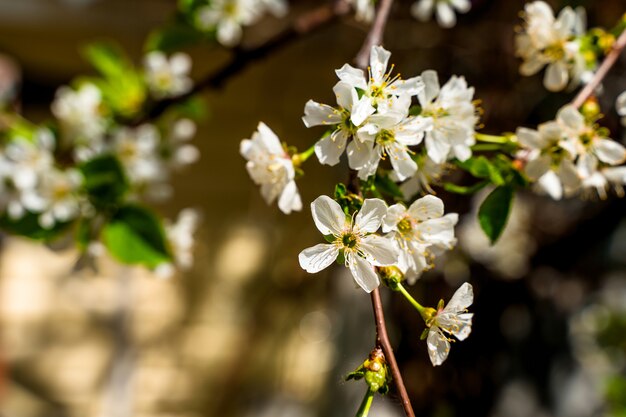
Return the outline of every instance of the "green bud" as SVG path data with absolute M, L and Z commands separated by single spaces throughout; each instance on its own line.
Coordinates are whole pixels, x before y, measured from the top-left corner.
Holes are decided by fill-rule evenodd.
M 377 392 L 381 394 L 385 394 L 388 392 L 391 379 L 390 373 L 383 353 L 380 348 L 375 348 L 370 354 L 368 358 L 361 365 L 361 366 L 347 376 L 346 380 L 354 379 L 356 380 L 363 379 L 367 383 L 368 387 L 371 392 Z
M 379 267 L 377 268 L 383 283 L 393 291 L 399 291 L 398 285 L 404 281 L 404 275 L 397 267 L 393 266 L 389 266 L 387 267 Z

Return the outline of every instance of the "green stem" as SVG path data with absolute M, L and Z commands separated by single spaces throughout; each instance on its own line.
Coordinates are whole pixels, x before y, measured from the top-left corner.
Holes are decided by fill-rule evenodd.
M 310 156 L 314 154 L 315 150 L 315 145 L 313 145 L 308 149 L 300 153 L 296 154 L 292 157 L 292 160 L 294 164 L 294 166 L 298 167 L 307 160 Z
M 402 285 L 401 283 L 398 283 L 398 289 L 411 304 L 417 309 L 421 316 L 425 316 L 424 315 L 426 309 L 414 299 Z
M 478 141 L 482 142 L 491 143 L 502 144 L 506 144 L 511 143 L 510 139 L 504 136 L 500 136 L 484 134 L 480 133 L 475 133 L 475 137 Z
M 374 396 L 374 392 L 368 388 L 366 393 L 357 412 L 356 417 L 367 417 L 368 414 L 373 401 Z

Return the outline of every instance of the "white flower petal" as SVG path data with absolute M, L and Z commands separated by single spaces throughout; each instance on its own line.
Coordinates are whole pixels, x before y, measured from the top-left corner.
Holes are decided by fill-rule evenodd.
M 383 223 L 382 224 L 384 233 L 387 233 L 393 230 L 397 230 L 397 225 L 403 218 L 407 210 L 405 206 L 401 204 L 394 204 L 388 208 L 387 213 L 383 219 Z
M 381 46 L 375 45 L 371 48 L 370 55 L 370 66 L 371 76 L 373 80 L 376 85 L 380 84 L 383 79 L 387 71 L 388 63 L 391 53 Z
M 312 216 L 316 226 L 323 235 L 331 235 L 329 234 L 339 235 L 346 226 L 347 225 L 346 216 L 339 204 L 328 196 L 323 195 L 320 196 L 311 203 Z
M 315 153 L 320 163 L 333 166 L 339 163 L 340 157 L 345 150 L 346 144 L 348 138 L 347 135 L 343 129 L 336 129 L 330 136 L 326 136 L 319 140 L 315 145 Z
M 439 328 L 432 325 L 428 333 L 427 342 L 428 351 L 431 362 L 434 366 L 438 366 L 442 364 L 447 358 L 450 350 L 450 344 L 448 340 Z
M 439 25 L 445 28 L 450 28 L 456 25 L 456 16 L 451 6 L 445 2 L 439 1 L 436 6 L 436 15 Z
M 376 199 L 365 199 L 365 200 L 355 219 L 355 229 L 358 229 L 358 232 L 367 233 L 374 233 L 379 229 L 383 218 L 387 212 L 387 205 L 383 200 L 375 198 Z
M 600 138 L 595 140 L 593 144 L 594 152 L 601 161 L 610 165 L 618 165 L 623 163 L 626 158 L 626 150 L 623 145 L 613 140 L 605 139 Z
M 309 127 L 321 125 L 331 125 L 340 123 L 342 121 L 341 116 L 338 111 L 329 105 L 318 103 L 310 99 L 306 104 L 304 110 L 305 114 L 302 119 L 306 127 Z
M 452 297 L 447 305 L 443 310 L 443 312 L 451 313 L 455 313 L 464 312 L 473 302 L 474 297 L 472 284 L 465 282 L 457 290 Z
M 550 91 L 555 92 L 563 90 L 566 86 L 569 78 L 568 74 L 568 70 L 566 64 L 562 61 L 558 61 L 553 63 L 548 66 L 544 78 L 544 86 Z
M 421 221 L 422 221 L 434 218 L 440 218 L 444 213 L 444 204 L 442 200 L 432 195 L 427 195 L 413 202 L 408 210 L 410 216 Z
M 302 202 L 295 181 L 290 181 L 284 188 L 279 198 L 278 202 L 278 206 L 281 211 L 286 214 L 289 214 L 293 211 L 300 211 L 302 208 Z
M 310 273 L 316 273 L 330 266 L 336 259 L 339 253 L 339 249 L 337 246 L 330 244 L 319 244 L 306 249 L 301 252 L 298 257 L 301 268 Z
M 380 283 L 378 276 L 374 270 L 373 266 L 365 259 L 357 255 L 350 254 L 347 259 L 350 270 L 356 283 L 364 290 L 369 293 L 378 287 Z
M 421 105 L 424 106 L 432 101 L 436 98 L 440 91 L 440 84 L 439 84 L 437 72 L 432 70 L 427 70 L 421 73 L 421 78 L 424 84 L 424 88 L 422 92 L 418 94 L 418 98 Z
M 359 250 L 362 251 L 367 260 L 373 265 L 380 266 L 389 266 L 397 263 L 399 254 L 395 248 L 392 240 L 378 235 L 369 235 L 362 239 L 359 245 Z
M 355 68 L 348 64 L 344 64 L 340 69 L 335 70 L 336 74 L 340 80 L 354 87 L 359 88 L 363 90 L 367 90 L 367 85 L 366 78 L 364 72 L 360 69 Z

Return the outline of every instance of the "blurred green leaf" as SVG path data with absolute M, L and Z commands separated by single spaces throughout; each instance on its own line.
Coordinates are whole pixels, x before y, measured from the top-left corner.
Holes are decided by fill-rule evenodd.
M 404 199 L 404 196 L 399 186 L 395 182 L 390 179 L 388 175 L 376 175 L 374 181 L 374 185 L 377 190 L 394 198 L 400 200 Z
M 199 31 L 185 22 L 174 22 L 174 23 L 154 31 L 149 34 L 145 46 L 145 51 L 151 51 L 158 50 L 166 52 L 171 52 L 179 50 L 191 45 L 197 44 L 206 38 L 205 34 Z
M 171 257 L 167 248 L 166 237 L 161 223 L 155 214 L 143 207 L 130 205 L 119 209 L 104 227 L 102 233 L 103 242 L 112 255 L 119 261 L 126 264 L 138 264 L 153 268 L 165 262 L 171 262 Z
M 102 209 L 111 207 L 120 204 L 129 187 L 124 171 L 120 163 L 114 155 L 104 155 L 91 160 L 80 166 L 80 169 L 84 177 L 84 186 L 91 202 L 97 209 Z
M 462 186 L 451 183 L 444 183 L 444 189 L 449 192 L 464 195 L 474 194 L 489 184 L 489 181 L 482 181 L 470 186 Z
M 53 240 L 66 230 L 71 223 L 71 222 L 56 223 L 52 228 L 47 229 L 42 227 L 39 223 L 39 215 L 33 213 L 27 212 L 21 219 L 12 219 L 6 214 L 0 217 L 0 229 L 12 234 L 26 237 L 34 240 L 49 241 Z
M 490 193 L 481 205 L 478 214 L 479 224 L 493 245 L 501 235 L 507 223 L 514 195 L 514 191 L 512 187 L 506 186 L 496 188 Z

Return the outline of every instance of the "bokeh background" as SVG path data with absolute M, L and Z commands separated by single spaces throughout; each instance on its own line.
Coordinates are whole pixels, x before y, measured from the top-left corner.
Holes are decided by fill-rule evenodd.
M 102 258 L 98 275 L 90 271 L 72 272 L 77 254 L 63 242 L 47 247 L 3 235 L 0 248 L 0 415 L 7 417 L 187 417 L 222 416 L 301 417 L 354 415 L 364 391 L 364 384 L 342 381 L 344 376 L 359 365 L 373 346 L 375 335 L 369 299 L 339 266 L 311 277 L 297 266 L 297 253 L 320 240 L 307 210 L 284 217 L 275 207 L 267 207 L 247 175 L 238 151 L 240 139 L 249 137 L 262 119 L 283 139 L 304 150 L 322 132 L 305 129 L 300 119 L 306 100 L 333 102 L 334 69 L 352 60 L 368 29 L 348 17 L 293 43 L 241 72 L 218 90 L 204 92 L 210 109 L 195 138 L 202 160 L 174 179 L 175 198 L 157 208 L 171 217 L 183 207 L 198 207 L 203 213 L 192 272 L 165 281 L 144 270 L 120 266 Z M 464 280 L 473 283 L 476 295 L 473 333 L 466 342 L 455 344 L 445 365 L 433 370 L 420 337 L 424 322 L 404 299 L 383 289 L 392 340 L 418 416 L 568 417 L 622 416 L 626 414 L 626 208 L 625 200 L 556 202 L 527 193 L 518 194 L 506 233 L 495 247 L 489 247 L 475 220 L 476 201 L 440 192 L 448 210 L 461 213 L 458 247 L 410 290 L 429 306 L 449 297 Z M 512 41 L 523 0 L 473 0 L 473 9 L 450 31 L 411 19 L 408 1 L 397 1 L 384 39 L 398 70 L 406 77 L 435 68 L 444 81 L 452 74 L 464 75 L 482 101 L 484 133 L 500 133 L 550 120 L 573 93 L 548 94 L 539 77 L 520 78 Z M 91 72 L 78 51 L 87 41 L 115 39 L 140 63 L 146 34 L 169 20 L 176 6 L 174 0 L 0 0 L 0 50 L 21 74 L 21 103 L 24 114 L 33 121 L 46 121 L 55 90 L 79 74 Z M 347 167 L 323 168 L 310 161 L 299 185 L 306 204 L 320 194 L 330 194 L 336 182 L 345 181 Z M 589 26 L 612 27 L 626 10 L 625 0 L 549 1 L 556 8 L 581 5 L 587 9 Z M 626 56 L 622 58 L 606 80 L 601 105 L 615 140 L 625 135 L 614 109 L 614 98 L 626 88 Z M 269 17 L 245 32 L 244 44 L 258 45 L 282 29 L 290 19 L 321 1 L 294 0 L 286 22 Z M 229 52 L 209 44 L 187 49 L 194 61 L 193 77 L 198 79 L 228 61 Z M 393 394 L 375 401 L 371 416 L 402 416 L 401 407 Z

